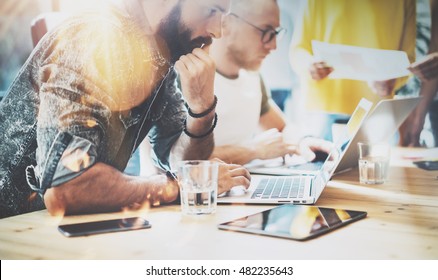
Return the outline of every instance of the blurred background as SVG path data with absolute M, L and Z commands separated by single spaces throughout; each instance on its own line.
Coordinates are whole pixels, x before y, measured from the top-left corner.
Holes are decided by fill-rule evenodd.
M 99 5 L 102 0 L 16 0 L 1 0 L 0 3 L 0 98 L 2 97 L 21 67 L 27 59 L 33 48 L 31 32 L 31 22 L 43 13 L 54 12 L 73 13 L 78 12 L 84 9 L 91 8 Z
M 3 97 L 15 76 L 28 57 L 33 48 L 31 33 L 31 25 L 33 20 L 41 14 L 50 12 L 73 13 L 79 12 L 84 9 L 93 8 L 100 5 L 103 0 L 0 0 L 0 99 Z M 281 11 L 281 26 L 287 29 L 286 35 L 278 44 L 278 49 L 266 58 L 263 64 L 261 71 L 267 85 L 271 89 L 273 99 L 286 114 L 290 120 L 301 122 L 299 113 L 302 106 L 302 100 L 297 93 L 294 97 L 294 91 L 299 88 L 298 79 L 291 69 L 289 61 L 289 49 L 294 27 L 294 20 L 297 16 L 305 0 L 278 0 Z M 427 52 L 427 38 L 423 36 L 430 36 L 430 16 L 428 0 L 417 0 L 417 31 L 421 29 L 417 36 L 417 61 Z M 419 85 L 418 80 L 411 78 L 407 85 L 396 94 L 403 95 L 418 95 Z M 422 144 L 428 147 L 429 135 L 427 131 L 429 124 L 426 120 L 425 130 L 422 136 Z M 310 126 L 313 124 L 305 124 Z

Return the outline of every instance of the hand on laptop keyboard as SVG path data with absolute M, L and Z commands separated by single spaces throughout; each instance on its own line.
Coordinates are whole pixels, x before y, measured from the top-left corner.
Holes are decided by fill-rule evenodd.
M 322 158 L 323 157 L 327 158 L 328 154 L 333 150 L 334 146 L 335 145 L 331 142 L 323 139 L 312 137 L 307 137 L 303 139 L 302 139 L 299 144 L 299 154 L 308 161 L 312 161 L 312 162 Z M 325 158 L 324 160 L 321 161 L 325 161 Z
M 229 192 L 229 196 L 242 196 L 246 194 L 246 189 L 242 186 L 236 186 L 232 188 L 231 188 Z
M 323 162 L 327 159 L 328 155 L 329 154 L 323 151 L 315 151 L 315 158 L 310 162 Z

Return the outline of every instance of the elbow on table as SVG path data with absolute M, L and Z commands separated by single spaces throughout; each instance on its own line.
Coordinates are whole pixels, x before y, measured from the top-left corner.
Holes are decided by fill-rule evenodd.
M 49 213 L 53 216 L 64 216 L 66 212 L 67 206 L 67 202 L 65 196 L 65 192 L 62 187 L 53 187 L 48 189 L 44 195 L 44 202 L 47 209 Z

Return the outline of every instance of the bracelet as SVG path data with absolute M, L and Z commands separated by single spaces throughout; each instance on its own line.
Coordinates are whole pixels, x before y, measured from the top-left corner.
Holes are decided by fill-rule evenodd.
M 211 107 L 209 107 L 206 111 L 199 113 L 193 113 L 187 103 L 186 104 L 187 110 L 188 108 L 188 113 L 191 117 L 196 118 L 201 118 L 207 115 L 211 112 L 216 108 L 217 102 L 218 100 L 216 95 L 214 95 L 214 101 Z
M 218 117 L 216 112 L 215 114 L 212 126 L 211 127 L 206 133 L 199 135 L 195 135 L 191 133 L 187 130 L 187 120 L 188 119 L 184 120 L 184 130 L 183 130 L 185 134 L 191 138 L 193 138 L 198 139 L 203 138 L 207 136 L 212 133 L 216 126 Z

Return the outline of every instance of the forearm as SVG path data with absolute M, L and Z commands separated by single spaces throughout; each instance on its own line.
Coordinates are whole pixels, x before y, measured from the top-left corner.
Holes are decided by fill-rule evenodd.
M 426 81 L 422 81 L 421 89 L 420 92 L 420 96 L 422 96 L 422 99 L 415 110 L 416 113 L 419 114 L 418 117 L 423 118 L 426 116 L 428 109 L 432 102 L 438 90 L 438 78 L 434 78 L 436 79 Z
M 213 132 L 201 138 L 195 138 L 188 136 L 184 131 L 173 146 L 170 155 L 170 162 L 172 169 L 176 168 L 179 161 L 184 160 L 192 160 L 196 159 L 201 160 L 209 159 L 214 147 L 214 142 Z M 214 110 L 207 115 L 201 118 L 193 118 L 189 116 L 187 118 L 186 130 L 193 135 L 202 135 L 206 133 L 212 128 L 215 115 Z
M 176 182 L 171 181 L 164 175 L 156 175 L 145 178 L 128 176 L 109 166 L 102 163 L 97 163 L 78 177 L 61 185 L 48 189 L 44 196 L 45 203 L 48 210 L 52 215 L 63 215 L 83 213 L 90 213 L 114 211 L 118 211 L 125 207 L 129 207 L 133 205 L 141 205 L 147 203 L 155 205 L 162 203 L 168 203 L 174 201 L 178 195 L 178 188 Z
M 268 130 L 274 128 L 281 132 L 286 126 L 286 119 L 280 108 L 276 105 L 274 101 L 270 100 L 269 103 L 270 103 L 270 107 L 268 111 L 260 117 L 259 122 L 259 126 L 264 130 Z
M 215 111 L 217 99 L 214 95 L 214 87 L 215 63 L 208 53 L 209 47 L 207 44 L 204 48 L 195 48 L 191 53 L 181 56 L 175 64 L 175 69 L 179 74 L 181 89 L 185 101 L 188 106 L 188 113 L 185 130 L 173 146 L 171 151 L 170 164 L 174 169 L 179 160 L 200 159 L 208 159 L 213 149 L 214 145 L 213 131 L 215 124 Z
M 215 147 L 212 154 L 210 158 L 218 158 L 222 160 L 227 163 L 238 164 L 243 165 L 257 158 L 258 158 L 257 152 L 254 148 L 250 148 L 241 146 L 227 145 L 219 146 Z

